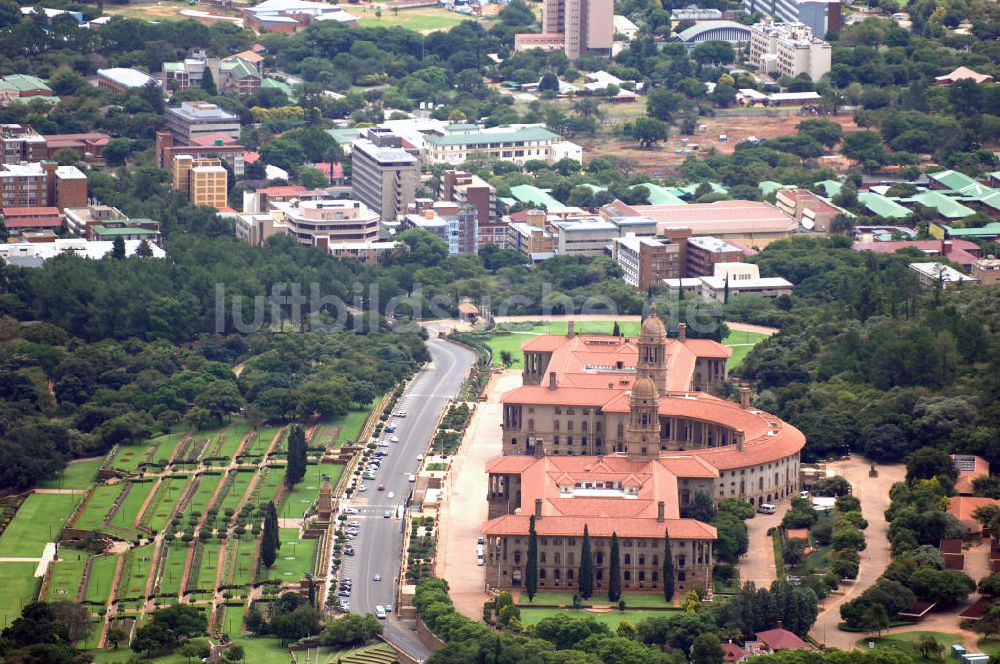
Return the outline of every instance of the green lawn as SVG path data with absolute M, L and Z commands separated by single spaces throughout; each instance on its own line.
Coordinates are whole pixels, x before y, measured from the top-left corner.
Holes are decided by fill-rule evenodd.
M 336 419 L 335 424 L 339 427 L 339 431 L 336 443 L 338 448 L 349 440 L 356 441 L 361 430 L 372 408 L 371 404 L 368 408 L 359 410 L 352 410 L 345 417 Z
M 221 619 L 217 619 L 216 628 L 222 632 L 229 635 L 233 639 L 239 639 L 242 632 L 242 625 L 246 609 L 244 606 L 232 606 L 224 605 L 224 610 Z
M 285 492 L 278 507 L 279 518 L 301 518 L 309 506 L 315 502 L 318 497 L 322 474 L 331 475 L 331 483 L 335 485 L 344 469 L 342 465 L 317 464 L 306 468 L 306 477 L 290 491 Z
M 130 473 L 138 472 L 138 469 L 141 464 L 148 462 L 154 451 L 156 444 L 150 441 L 144 442 L 146 443 L 120 447 L 118 452 L 112 461 L 112 467 L 119 470 Z
M 533 602 L 529 603 L 526 594 L 521 593 L 519 597 L 519 607 L 530 607 L 534 605 L 562 605 L 568 607 L 572 606 L 574 593 L 567 591 L 540 591 L 535 596 Z M 621 594 L 628 607 L 672 607 L 673 603 L 667 603 L 662 593 L 626 593 Z M 584 605 L 610 605 L 606 594 L 598 594 L 584 601 Z
M 94 557 L 86 593 L 86 601 L 95 602 L 102 604 L 106 603 L 110 592 L 115 570 L 120 554 Z
M 259 486 L 255 489 L 257 501 L 266 500 L 273 500 L 284 480 L 286 469 L 284 465 L 278 466 L 272 465 L 267 467 L 266 474 L 260 482 Z
M 145 591 L 152 561 L 153 549 L 151 545 L 141 547 L 129 550 L 125 555 L 126 559 L 121 577 L 119 581 L 118 598 L 136 599 L 145 597 Z
M 235 472 L 234 478 L 230 485 L 226 494 L 222 501 L 216 506 L 220 515 L 224 514 L 226 509 L 231 509 L 236 510 L 246 491 L 255 479 L 257 474 L 254 472 Z
M 269 579 L 279 579 L 285 581 L 292 581 L 300 579 L 308 572 L 312 572 L 313 561 L 317 540 L 303 540 L 298 537 L 298 529 L 292 528 L 280 528 L 280 534 L 281 546 L 274 564 L 270 569 L 262 568 L 262 576 Z
M 225 577 L 223 581 L 225 585 L 240 585 L 247 586 L 252 583 L 253 575 L 253 556 L 257 540 L 248 534 L 239 539 L 232 535 L 227 541 Z
M 164 546 L 161 550 L 161 554 L 166 556 L 165 561 L 161 568 L 162 572 L 158 594 L 162 596 L 177 596 L 180 592 L 180 586 L 189 549 L 189 545 L 179 541 L 175 541 L 168 546 Z
M 198 479 L 199 483 L 185 511 L 189 515 L 196 512 L 204 514 L 220 482 L 223 481 L 224 475 L 204 474 Z
M 249 423 L 241 421 L 234 423 L 225 430 L 221 447 L 217 451 L 213 450 L 212 456 L 232 458 L 236 453 L 242 440 L 250 429 Z M 219 434 L 214 434 L 213 440 L 219 436 Z
M 580 614 L 591 617 L 604 624 L 614 631 L 622 620 L 635 624 L 648 617 L 661 617 L 665 615 L 681 615 L 677 613 L 667 613 L 663 611 L 649 610 L 628 610 L 621 612 L 617 610 L 605 613 L 595 613 L 581 610 Z M 521 606 L 520 610 L 522 623 L 526 626 L 536 624 L 542 620 L 574 609 L 544 608 L 528 608 Z
M 153 454 L 151 461 L 158 464 L 166 464 L 173 456 L 175 450 L 180 442 L 186 435 L 186 433 L 169 434 L 155 438 L 152 442 L 157 444 L 157 448 Z
M 214 590 L 216 581 L 221 544 L 218 540 L 214 539 L 199 544 L 201 551 L 201 555 L 199 565 L 197 570 L 197 583 L 189 583 L 189 588 L 201 590 Z M 195 573 L 194 569 L 191 573 Z
M 375 17 L 375 9 L 370 9 L 359 7 L 351 7 L 351 13 L 359 17 L 358 25 L 365 27 L 402 27 L 419 32 L 426 33 L 441 30 L 447 30 L 467 20 L 478 20 L 473 17 L 448 11 L 435 7 L 424 7 L 400 11 L 394 14 L 390 9 L 383 7 L 381 18 Z
M 39 587 L 40 579 L 33 577 L 37 563 L 13 562 L 2 562 L 0 566 L 0 587 L 3 591 L 0 595 L 0 624 L 4 627 L 9 626 L 11 622 L 19 616 L 22 607 L 36 599 Z
M 83 496 L 73 494 L 32 494 L 22 504 L 13 520 L 0 537 L 0 557 L 41 557 L 46 543 L 55 541 L 68 517 Z
M 510 351 L 513 361 L 509 369 L 523 369 L 523 359 L 520 347 L 530 339 L 541 334 L 566 334 L 567 326 L 565 320 L 533 324 L 529 330 L 519 329 L 512 330 L 510 334 L 494 336 L 486 343 L 493 349 L 493 366 L 501 366 L 501 351 Z M 733 355 L 728 365 L 731 370 L 739 366 L 755 344 L 767 338 L 766 334 L 731 330 L 722 343 L 733 348 Z M 598 333 L 609 334 L 613 331 L 614 321 L 583 321 L 575 323 L 575 330 L 579 333 Z M 620 332 L 626 336 L 637 336 L 639 332 L 639 323 L 634 321 L 619 322 Z M 519 328 L 524 326 L 513 326 Z
M 258 430 L 252 437 L 243 454 L 247 456 L 262 456 L 269 446 L 274 438 L 282 428 L 279 426 L 268 426 Z
M 61 550 L 61 559 L 53 563 L 52 570 L 52 576 L 48 591 L 47 601 L 51 602 L 63 600 L 75 601 L 80 584 L 82 580 L 86 562 L 86 553 L 65 548 Z
M 132 483 L 128 493 L 117 512 L 113 517 L 110 525 L 120 528 L 129 529 L 133 529 L 148 495 L 155 485 L 151 480 L 150 482 Z
M 116 499 L 124 489 L 124 485 L 97 485 L 74 525 L 75 528 L 86 530 L 98 530 L 103 527 L 104 521 Z
M 174 506 L 184 493 L 190 478 L 185 475 L 177 475 L 163 479 L 155 495 L 142 516 L 142 524 L 156 532 L 163 530 L 168 524 Z
M 887 635 L 880 638 L 863 638 L 858 641 L 858 647 L 868 649 L 868 642 L 874 642 L 877 647 L 893 648 L 901 650 L 918 661 L 922 662 L 941 661 L 937 659 L 925 659 L 916 651 L 915 646 L 917 640 L 926 635 L 933 636 L 943 648 L 942 654 L 945 659 L 950 658 L 949 648 L 954 643 L 963 643 L 963 639 L 958 636 L 946 633 L 929 631 L 914 631 Z
M 71 462 L 54 478 L 39 483 L 39 488 L 48 489 L 87 489 L 95 479 L 98 470 L 103 462 L 103 458 Z

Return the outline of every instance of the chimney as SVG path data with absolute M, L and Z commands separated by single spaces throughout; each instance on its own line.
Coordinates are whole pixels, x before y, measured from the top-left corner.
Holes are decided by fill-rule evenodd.
M 680 322 L 678 325 L 678 340 L 682 342 L 686 340 L 686 323 Z
M 751 391 L 750 387 L 744 385 L 740 387 L 740 404 L 742 408 L 747 409 L 750 407 L 750 397 Z
M 743 430 L 737 430 L 735 433 L 736 444 L 738 451 L 743 452 L 744 448 L 745 434 Z
M 534 515 L 536 520 L 540 520 L 542 517 L 542 499 L 538 498 L 539 499 L 535 499 L 535 504 Z
M 542 438 L 537 438 L 534 442 L 534 454 L 535 458 L 540 458 L 544 457 L 544 442 Z
M 421 211 L 423 218 L 430 220 L 434 219 L 435 213 L 433 209 L 426 208 Z
M 783 629 L 783 622 L 780 620 L 778 620 L 776 625 L 776 629 L 780 629 L 779 630 Z
M 549 371 L 549 390 L 555 390 L 558 386 L 557 378 L 555 371 Z
M 567 338 L 573 338 L 575 335 L 575 321 L 568 321 L 567 324 L 567 335 L 566 333 Z
M 657 521 L 661 523 L 665 521 L 665 501 L 658 501 L 657 506 Z

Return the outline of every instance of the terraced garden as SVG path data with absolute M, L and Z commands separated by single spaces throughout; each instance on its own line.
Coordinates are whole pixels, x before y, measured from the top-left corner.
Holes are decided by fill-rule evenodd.
M 214 431 L 168 433 L 139 444 L 120 447 L 111 457 L 73 463 L 46 487 L 74 489 L 76 493 L 32 494 L 26 499 L 0 539 L 0 557 L 24 558 L 24 562 L 0 562 L 0 620 L 9 624 L 42 591 L 46 600 L 81 599 L 97 619 L 109 605 L 114 619 L 144 621 L 148 595 L 158 606 L 176 603 L 187 592 L 190 600 L 210 611 L 207 602 L 222 590 L 229 601 L 215 615 L 216 629 L 227 632 L 247 649 L 247 661 L 288 662 L 289 652 L 272 639 L 244 639 L 240 635 L 250 589 L 255 577 L 257 505 L 277 499 L 282 490 L 286 469 L 283 457 L 286 437 L 283 427 L 270 426 L 253 433 L 248 423 L 239 421 Z M 297 528 L 285 528 L 277 563 L 261 577 L 294 582 L 313 567 L 318 541 L 301 539 Z M 44 576 L 34 577 L 47 543 L 56 542 L 67 524 L 77 531 L 101 533 L 116 541 L 115 552 L 98 555 L 63 544 Z M 344 466 L 310 464 L 304 481 L 281 500 L 281 515 L 299 519 L 316 500 L 324 473 L 337 483 Z M 337 420 L 328 434 L 337 438 L 357 436 L 368 410 L 354 412 Z M 95 483 L 100 468 L 118 471 L 111 483 Z M 94 651 L 96 661 L 115 661 L 108 651 Z M 263 457 L 279 433 L 272 460 Z M 96 648 L 100 637 L 99 628 L 89 645 Z

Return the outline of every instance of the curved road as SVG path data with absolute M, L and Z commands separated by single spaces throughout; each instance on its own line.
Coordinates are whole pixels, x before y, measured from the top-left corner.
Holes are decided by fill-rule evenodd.
M 399 508 L 405 505 L 413 485 L 408 480 L 409 475 L 416 472 L 420 464 L 417 456 L 425 453 L 432 439 L 437 422 L 449 399 L 456 397 L 462 383 L 476 359 L 475 353 L 461 346 L 436 338 L 436 328 L 430 328 L 431 339 L 427 343 L 433 360 L 418 375 L 396 406 L 396 410 L 406 410 L 406 418 L 391 418 L 400 442 L 380 449 L 389 451 L 375 480 L 367 480 L 368 491 L 356 493 L 345 505 L 359 509 L 360 514 L 349 516 L 349 521 L 360 521 L 360 533 L 353 543 L 356 553 L 353 557 L 344 557 L 341 578 L 353 578 L 353 595 L 348 599 L 352 613 L 374 613 L 377 605 L 394 604 L 402 550 L 403 520 L 398 518 Z M 417 639 L 414 630 L 391 615 L 385 622 L 385 639 L 408 654 L 420 660 L 426 659 L 431 654 Z M 386 510 L 392 510 L 392 518 L 383 517 Z M 381 574 L 381 581 L 373 581 L 375 574 Z M 384 492 L 377 489 L 380 484 L 384 485 Z

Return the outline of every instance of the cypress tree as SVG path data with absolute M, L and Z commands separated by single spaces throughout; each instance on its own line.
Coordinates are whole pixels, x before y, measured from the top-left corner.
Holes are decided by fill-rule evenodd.
M 578 575 L 579 596 L 584 599 L 590 598 L 593 593 L 593 561 L 588 526 L 585 524 L 583 535 L 583 540 L 581 550 L 581 562 Z
M 274 505 L 270 502 L 264 503 L 264 517 L 261 541 L 261 549 L 260 558 L 265 567 L 270 568 L 276 560 L 278 551 L 280 547 L 280 536 L 277 515 Z
M 619 323 L 615 320 L 612 333 L 613 336 L 618 337 L 622 336 L 620 327 Z
M 307 449 L 304 431 L 301 425 L 294 425 L 289 429 L 288 440 L 288 462 L 286 470 L 285 481 L 286 487 L 290 489 L 304 478 L 306 470 L 306 457 Z
M 621 596 L 621 576 L 620 561 L 619 540 L 616 532 L 613 532 L 611 542 L 608 594 L 610 602 L 617 603 Z
M 531 515 L 529 525 L 529 536 L 525 574 L 525 589 L 531 602 L 537 591 L 538 561 L 538 550 L 537 535 L 535 527 L 535 516 Z
M 675 590 L 674 583 L 674 567 L 672 555 L 670 539 L 668 529 L 665 529 L 664 545 L 665 543 L 662 574 L 663 578 L 663 586 L 664 596 L 667 601 L 671 602 L 673 598 Z
M 113 259 L 122 260 L 126 257 L 126 247 L 122 236 L 116 236 L 113 241 L 112 250 L 111 254 Z

